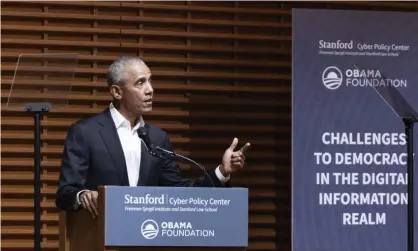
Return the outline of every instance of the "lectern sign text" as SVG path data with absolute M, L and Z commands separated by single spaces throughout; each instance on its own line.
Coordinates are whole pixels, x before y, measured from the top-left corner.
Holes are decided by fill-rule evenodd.
M 248 190 L 239 188 L 219 188 L 161 187 L 107 187 L 106 192 L 105 207 L 105 246 L 248 246 Z

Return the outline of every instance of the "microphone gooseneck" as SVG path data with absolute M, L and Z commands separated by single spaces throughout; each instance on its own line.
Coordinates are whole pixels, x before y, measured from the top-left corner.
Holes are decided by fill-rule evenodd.
M 178 160 L 184 163 L 191 163 L 199 167 L 208 178 L 210 181 L 213 187 L 215 187 L 215 185 L 212 179 L 208 173 L 204 166 L 189 158 L 179 154 L 175 153 L 175 151 L 171 151 L 158 146 L 155 147 L 151 142 L 150 138 L 149 137 L 148 131 L 146 127 L 140 127 L 137 132 L 140 139 L 142 139 L 147 149 L 150 153 L 152 155 L 155 157 L 165 160 Z

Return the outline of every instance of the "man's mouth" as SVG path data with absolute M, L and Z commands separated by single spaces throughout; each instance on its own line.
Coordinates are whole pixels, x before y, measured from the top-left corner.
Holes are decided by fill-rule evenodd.
M 152 99 L 151 98 L 149 99 L 144 100 L 144 103 L 148 105 L 151 105 L 152 103 Z

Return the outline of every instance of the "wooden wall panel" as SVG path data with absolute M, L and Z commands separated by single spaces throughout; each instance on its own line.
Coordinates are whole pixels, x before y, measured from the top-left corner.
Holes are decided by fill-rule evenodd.
M 43 247 L 47 250 L 57 250 L 58 244 L 57 210 L 53 207 L 58 176 L 63 140 L 71 123 L 79 119 L 99 112 L 109 104 L 110 98 L 106 86 L 106 68 L 117 56 L 135 55 L 144 59 L 152 69 L 155 92 L 154 113 L 144 118 L 168 131 L 176 150 L 199 161 L 209 169 L 214 169 L 234 137 L 238 137 L 241 143 L 252 142 L 245 169 L 234 177 L 233 185 L 248 187 L 250 192 L 250 239 L 249 250 L 290 250 L 291 209 L 290 192 L 291 60 L 291 8 L 298 7 L 418 11 L 417 3 L 367 2 L 330 2 L 308 3 L 283 2 L 120 2 L 2 2 L 2 95 L 2 153 L 1 196 L 2 250 L 31 250 L 33 246 L 33 149 L 32 116 L 21 111 L 10 111 L 5 108 L 19 54 L 58 53 L 77 53 L 78 57 L 70 94 L 68 77 L 71 69 L 66 70 L 67 78 L 51 79 L 53 74 L 47 75 L 32 71 L 32 77 L 19 75 L 19 85 L 15 84 L 14 93 L 23 98 L 54 98 L 55 106 L 42 120 L 42 194 Z M 200 175 L 198 170 L 182 163 L 181 168 L 189 176 Z M 53 91 L 52 82 L 68 89 Z M 68 98 L 68 107 L 63 103 Z M 28 70 L 34 70 L 33 64 Z

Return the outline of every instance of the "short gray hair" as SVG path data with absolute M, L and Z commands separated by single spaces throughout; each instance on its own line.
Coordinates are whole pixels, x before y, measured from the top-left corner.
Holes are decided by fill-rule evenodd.
M 145 65 L 145 63 L 140 59 L 136 57 L 124 56 L 115 60 L 109 67 L 107 73 L 107 82 L 109 87 L 113 85 L 120 85 L 125 79 L 125 66 L 130 65 L 137 63 Z

